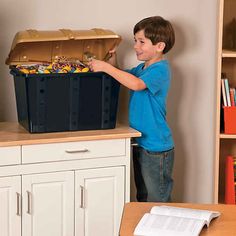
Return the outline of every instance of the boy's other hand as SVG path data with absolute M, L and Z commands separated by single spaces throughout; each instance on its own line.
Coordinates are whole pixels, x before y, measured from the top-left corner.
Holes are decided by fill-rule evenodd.
M 117 66 L 117 61 L 116 48 L 113 49 L 109 51 L 108 59 L 105 61 L 112 65 L 115 66 Z

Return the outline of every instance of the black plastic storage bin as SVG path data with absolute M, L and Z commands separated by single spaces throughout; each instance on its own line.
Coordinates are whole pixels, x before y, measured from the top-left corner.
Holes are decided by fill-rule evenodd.
M 13 40 L 10 52 L 6 60 L 6 64 L 10 66 L 10 72 L 14 77 L 16 100 L 17 106 L 18 120 L 29 132 L 33 133 L 86 130 L 103 129 L 108 129 L 115 128 L 119 90 L 119 83 L 114 79 L 105 73 L 101 72 L 60 73 L 62 72 L 49 73 L 44 71 L 28 73 L 18 69 L 18 66 L 26 66 L 34 64 L 42 65 L 44 64 L 51 65 L 62 58 L 66 58 L 65 62 L 87 63 L 91 57 L 101 60 L 106 60 L 110 56 L 109 51 L 117 47 L 121 40 L 120 36 L 109 30 L 102 29 L 78 30 L 63 29 L 52 31 L 41 31 L 29 29 L 31 30 L 19 31 L 15 36 Z
M 100 129 L 106 129 L 115 128 L 120 84 L 114 79 L 105 73 L 100 72 L 94 73 L 89 72 L 85 73 L 67 74 L 25 74 L 13 68 L 10 73 L 14 76 L 15 91 L 17 107 L 18 119 L 19 123 L 32 133 L 63 131 L 85 130 Z

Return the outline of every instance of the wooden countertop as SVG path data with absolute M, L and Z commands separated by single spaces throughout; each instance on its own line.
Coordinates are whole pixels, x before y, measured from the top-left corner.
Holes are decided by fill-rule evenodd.
M 36 144 L 54 143 L 61 142 L 85 141 L 93 140 L 108 139 L 130 138 L 133 137 L 140 137 L 141 133 L 127 126 L 123 125 L 117 125 L 116 129 L 99 130 L 81 131 L 59 132 L 34 134 L 30 134 L 29 132 L 16 122 L 0 122 L 0 147 L 7 146 L 25 145 Z
M 133 236 L 134 229 L 142 217 L 145 213 L 150 212 L 151 208 L 156 205 L 166 205 L 189 208 L 198 209 L 218 211 L 222 214 L 217 218 L 212 220 L 208 228 L 204 227 L 200 234 L 202 236 L 204 235 L 209 236 L 236 236 L 236 205 L 214 204 L 201 204 L 179 203 L 154 203 L 132 202 L 126 204 L 124 208 L 123 213 L 120 230 L 120 236 Z

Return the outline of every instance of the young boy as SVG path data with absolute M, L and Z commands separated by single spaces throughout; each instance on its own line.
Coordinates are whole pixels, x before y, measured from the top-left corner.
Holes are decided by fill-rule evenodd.
M 136 24 L 133 31 L 134 35 L 134 47 L 138 60 L 144 61 L 136 67 L 129 70 L 123 71 L 106 62 L 93 59 L 89 62 L 89 66 L 92 71 L 103 71 L 110 75 L 126 87 L 130 89 L 129 116 L 130 126 L 142 133 L 142 137 L 136 139 L 138 146 L 134 148 L 133 157 L 135 181 L 137 192 L 137 200 L 142 201 L 163 202 L 170 201 L 173 182 L 171 175 L 172 173 L 174 158 L 174 144 L 171 132 L 166 120 L 166 100 L 170 84 L 171 74 L 168 61 L 162 56 L 171 49 L 174 44 L 175 38 L 174 31 L 169 21 L 166 20 L 159 16 L 154 16 L 143 19 Z M 112 59 L 114 65 L 114 54 Z

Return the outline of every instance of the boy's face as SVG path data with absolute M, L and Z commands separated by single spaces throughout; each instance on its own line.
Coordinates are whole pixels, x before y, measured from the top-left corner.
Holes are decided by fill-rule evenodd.
M 150 39 L 146 38 L 144 34 L 144 30 L 140 30 L 135 34 L 134 39 L 135 42 L 134 47 L 137 57 L 138 60 L 143 61 L 150 63 L 153 63 L 159 60 L 162 55 L 162 52 L 164 48 L 160 47 L 162 43 L 158 43 L 155 45 L 153 45 Z

